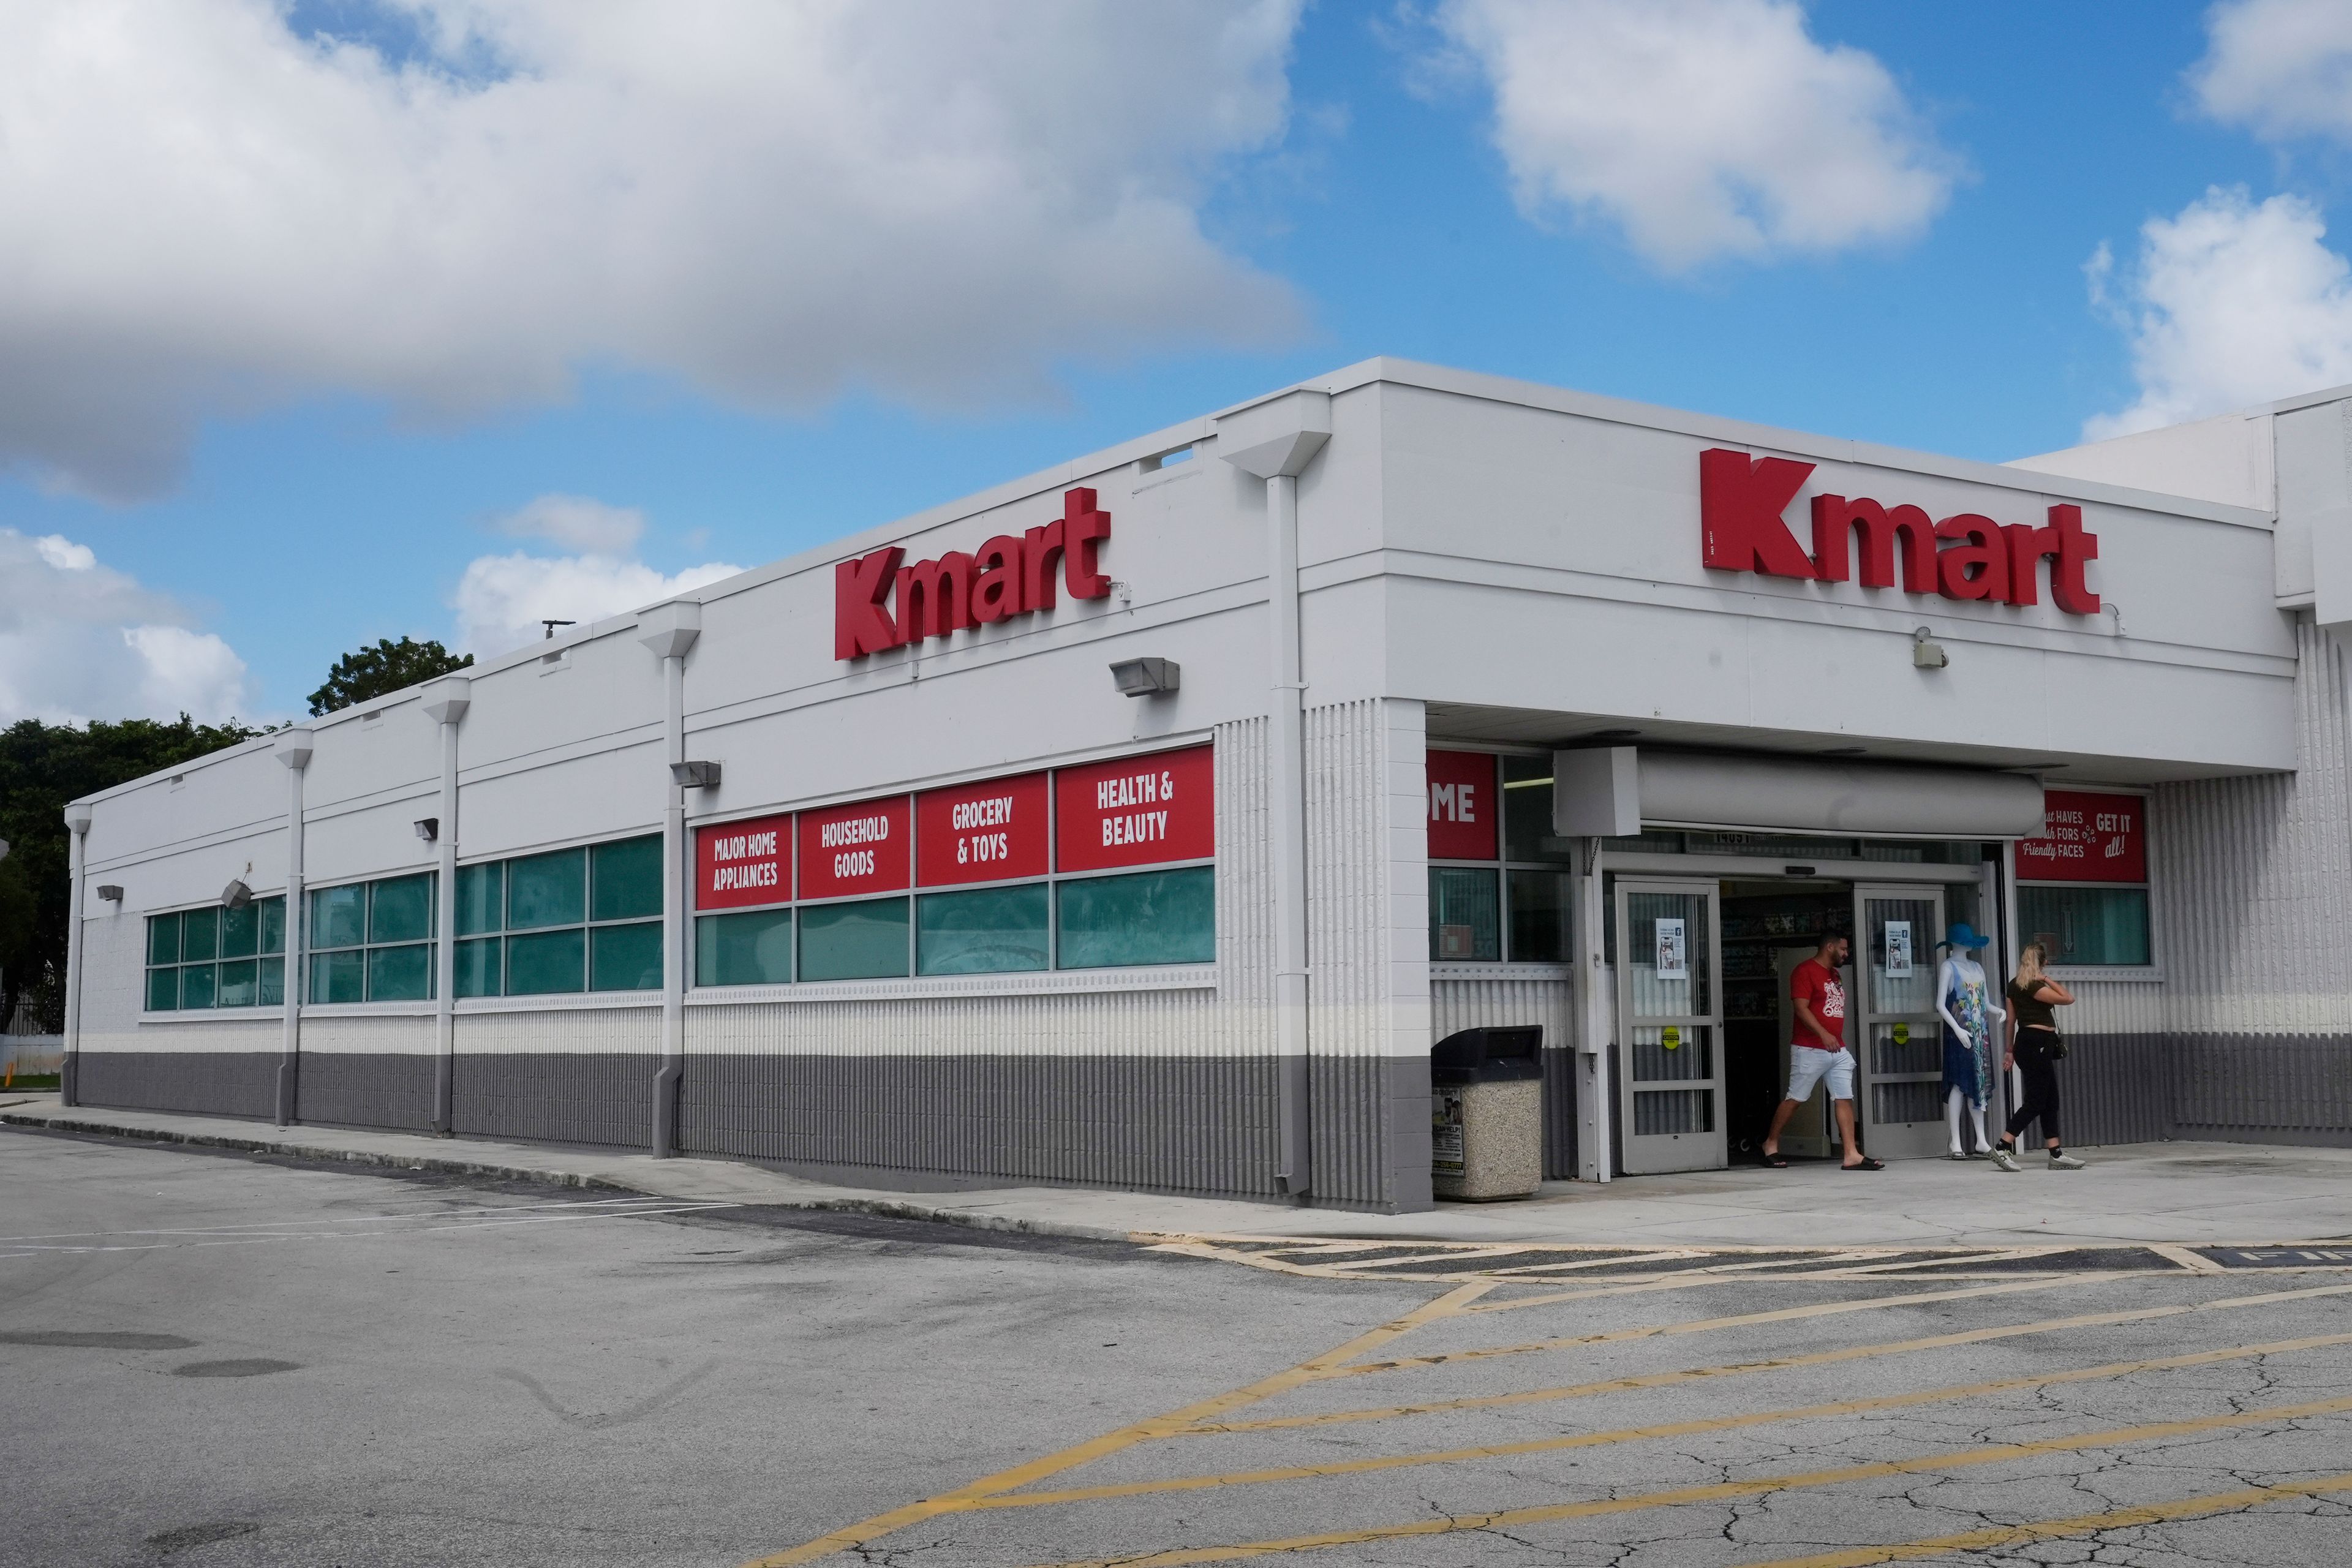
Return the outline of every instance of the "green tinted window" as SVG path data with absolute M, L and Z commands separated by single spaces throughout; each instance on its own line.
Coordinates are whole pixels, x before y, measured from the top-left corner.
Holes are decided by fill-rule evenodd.
M 1567 861 L 1572 854 L 1565 843 L 1546 844 L 1552 837 L 1553 768 L 1551 757 L 1504 756 L 1504 858 L 1515 861 Z
M 249 957 L 257 952 L 260 914 L 260 904 L 248 902 L 242 907 L 223 910 L 220 921 L 220 956 L 226 959 Z
M 217 955 L 218 926 L 218 910 L 214 909 L 186 910 L 182 913 L 182 957 L 184 961 L 210 959 Z
M 365 883 L 314 890 L 310 895 L 309 944 L 314 951 L 362 946 L 365 930 Z
M 517 931 L 581 923 L 585 918 L 586 851 L 572 849 L 515 859 L 506 862 L 508 885 L 507 930 Z
M 371 1001 L 418 1000 L 431 996 L 431 945 L 421 943 L 371 949 L 368 953 L 368 996 Z
M 281 1005 L 285 999 L 285 960 L 281 957 L 262 958 L 257 963 L 257 1005 L 264 1006 Z
M 1497 872 L 1492 869 L 1431 867 L 1429 870 L 1430 958 L 1439 962 L 1490 962 L 1501 959 Z
M 173 913 L 150 917 L 148 923 L 148 960 L 151 964 L 176 963 L 180 956 L 180 915 Z
M 208 1009 L 215 1005 L 216 984 L 216 966 L 209 963 L 187 965 L 178 972 L 181 977 L 180 1006 L 183 1010 Z
M 376 881 L 370 885 L 370 918 L 369 941 L 373 943 L 424 941 L 433 935 L 433 874 L 428 873 Z
M 357 1003 L 364 1000 L 365 980 L 364 953 L 357 950 L 314 953 L 311 958 L 309 999 L 313 1004 Z
M 455 995 L 458 997 L 495 996 L 501 994 L 501 942 L 495 938 L 457 942 L 455 945 Z
M 2147 894 L 2146 888 L 2021 886 L 2017 889 L 2021 929 L 2027 940 L 2040 940 L 2048 946 L 2053 964 L 2104 966 L 2147 966 L 2152 963 Z
M 1559 872 L 1512 870 L 1507 874 L 1509 902 L 1509 957 L 1516 962 L 1566 962 L 1568 958 L 1570 878 Z
M 497 862 L 458 868 L 456 890 L 456 931 L 458 935 L 473 935 L 503 930 L 504 865 Z
M 662 839 L 658 834 L 593 846 L 591 850 L 592 920 L 600 921 L 660 915 L 663 910 L 662 885 Z
M 792 980 L 793 915 L 791 910 L 781 909 L 699 917 L 696 925 L 696 981 L 698 985 L 784 984 Z
M 148 971 L 147 1010 L 156 1012 L 176 1010 L 178 1006 L 179 986 L 179 972 L 173 968 L 158 968 Z
M 924 975 L 996 973 L 1045 970 L 1049 963 L 1049 903 L 1046 885 L 1038 884 L 927 895 L 917 900 L 918 973 Z
M 505 994 L 520 995 L 582 992 L 584 988 L 585 930 L 578 928 L 507 938 Z
M 908 899 L 900 898 L 807 907 L 801 910 L 800 976 L 804 981 L 903 977 L 908 973 Z
M 264 954 L 281 953 L 285 951 L 285 900 L 282 896 L 258 900 L 255 906 L 258 911 L 259 952 Z
M 1215 960 L 1213 868 L 1197 868 L 1062 882 L 1057 886 L 1060 967 L 1073 969 L 1139 964 L 1212 963 Z
M 590 932 L 591 989 L 600 991 L 659 989 L 662 983 L 662 925 L 657 921 L 593 927 Z
M 257 1001 L 257 960 L 246 959 L 241 961 L 225 962 L 219 965 L 215 1005 L 225 1008 L 253 1006 Z

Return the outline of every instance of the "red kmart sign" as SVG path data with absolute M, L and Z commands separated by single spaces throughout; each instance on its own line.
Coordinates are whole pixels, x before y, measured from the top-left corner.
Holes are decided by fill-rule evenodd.
M 1810 552 L 1791 532 L 1784 514 L 1816 465 L 1718 447 L 1700 453 L 1703 559 L 1709 568 L 1831 582 L 1858 578 L 1863 587 L 1896 587 L 1909 594 L 1935 594 L 1952 600 L 2034 605 L 2045 559 L 2052 601 L 2060 610 L 2083 616 L 2099 613 L 2102 600 L 2086 586 L 2086 565 L 2098 556 L 2098 537 L 2084 531 L 2080 507 L 2069 504 L 2049 506 L 2047 526 L 2003 522 L 1975 513 L 1959 513 L 1937 521 L 1918 506 L 1822 493 L 1812 498 Z
M 836 564 L 835 659 L 845 660 L 1051 608 L 1056 601 L 1056 575 L 1073 600 L 1107 597 L 1111 580 L 1097 570 L 1099 547 L 1109 537 L 1111 516 L 1098 508 L 1096 490 L 1080 487 L 1065 492 L 1063 517 L 1049 523 L 988 540 L 975 554 L 951 551 L 934 560 L 903 565 L 904 549 L 894 545 Z

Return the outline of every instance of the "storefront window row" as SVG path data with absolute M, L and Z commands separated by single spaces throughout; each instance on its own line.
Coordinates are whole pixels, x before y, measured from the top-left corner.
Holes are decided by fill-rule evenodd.
M 1565 963 L 1569 957 L 1571 847 L 1551 836 L 1553 779 L 1549 756 L 1500 755 L 1484 752 L 1431 752 L 1428 756 L 1430 958 L 1436 963 Z
M 1213 756 L 1202 746 L 703 827 L 696 834 L 696 984 L 723 986 L 1214 963 Z
M 2019 923 L 2023 940 L 2043 942 L 2054 965 L 2125 968 L 2152 965 L 2145 797 L 2098 791 L 2053 789 L 2044 792 L 2045 830 L 2042 836 L 2019 841 L 2016 852 Z
M 280 1005 L 284 995 L 285 904 L 282 896 L 254 900 L 239 907 L 215 906 L 147 917 L 145 1007 L 150 1012 L 236 1008 Z
M 455 993 L 460 998 L 659 990 L 663 981 L 663 840 L 656 834 L 458 868 L 456 902 Z

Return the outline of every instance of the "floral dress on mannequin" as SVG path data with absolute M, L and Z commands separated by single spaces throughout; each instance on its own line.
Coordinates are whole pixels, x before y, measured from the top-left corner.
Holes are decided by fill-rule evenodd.
M 1958 1159 L 1990 1153 L 1983 1120 L 1994 1075 L 1992 1026 L 2007 1017 L 2004 1010 L 1991 1003 L 1984 970 L 1973 955 L 1988 942 L 1964 921 L 1952 926 L 1946 944 L 1949 951 L 1938 975 L 1938 1011 L 1944 1022 L 1944 1065 L 1943 1073 L 1948 1138 L 1948 1157 Z M 1962 1122 L 1964 1110 L 1975 1134 L 1972 1152 L 1962 1145 Z

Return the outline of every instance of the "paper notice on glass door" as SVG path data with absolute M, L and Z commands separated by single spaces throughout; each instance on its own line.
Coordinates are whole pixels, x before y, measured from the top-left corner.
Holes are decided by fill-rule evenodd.
M 1885 972 L 1887 978 L 1909 978 L 1913 973 L 1912 924 L 1908 921 L 1886 921 L 1884 926 Z
M 1685 920 L 1678 918 L 1662 918 L 1655 921 L 1655 957 L 1654 976 L 1657 981 L 1685 982 L 1689 977 Z

